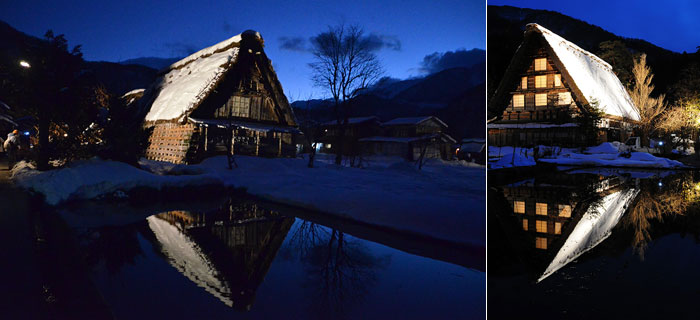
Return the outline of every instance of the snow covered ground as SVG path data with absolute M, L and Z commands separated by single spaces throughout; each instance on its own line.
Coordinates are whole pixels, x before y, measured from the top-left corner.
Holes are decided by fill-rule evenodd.
M 370 159 L 366 168 L 339 167 L 329 163 L 329 157 L 321 156 L 312 169 L 306 167 L 307 161 L 299 158 L 266 158 L 237 156 L 238 169 L 228 170 L 225 155 L 204 160 L 201 164 L 187 166 L 144 160 L 140 162 L 146 170 L 141 170 L 122 163 L 94 159 L 76 163 L 67 168 L 40 173 L 23 162 L 13 169 L 13 179 L 18 185 L 44 195 L 48 203 L 54 205 L 72 199 L 90 199 L 105 195 L 123 192 L 138 186 L 147 186 L 159 189 L 171 186 L 197 187 L 208 184 L 220 184 L 233 187 L 245 187 L 250 194 L 269 200 L 315 210 L 376 225 L 419 233 L 446 240 L 481 246 L 485 245 L 485 168 L 463 162 L 449 162 L 430 160 L 419 171 L 412 162 L 395 159 Z
M 590 166 L 613 167 L 640 168 L 659 168 L 663 169 L 676 168 L 681 168 L 685 166 L 677 161 L 655 156 L 644 152 L 631 152 L 628 157 L 623 156 L 619 150 L 619 143 L 606 143 L 596 146 L 587 148 L 582 154 L 578 149 L 570 148 L 556 148 L 545 146 L 539 146 L 539 162 L 550 163 L 568 166 Z M 531 148 L 516 148 L 514 152 L 513 147 L 489 147 L 489 167 L 494 169 L 517 166 L 528 166 L 535 165 L 534 156 L 534 150 Z

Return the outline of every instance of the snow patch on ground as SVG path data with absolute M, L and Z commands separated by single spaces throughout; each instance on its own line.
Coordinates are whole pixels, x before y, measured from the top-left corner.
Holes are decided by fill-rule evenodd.
M 219 184 L 230 187 L 245 187 L 250 194 L 269 200 L 318 211 L 371 224 L 418 233 L 441 239 L 479 246 L 485 245 L 485 170 L 483 166 L 473 167 L 469 163 L 429 160 L 419 171 L 414 163 L 396 159 L 388 159 L 380 164 L 376 158 L 368 168 L 341 167 L 322 161 L 315 162 L 315 168 L 307 168 L 307 160 L 296 158 L 268 158 L 237 156 L 238 169 L 228 170 L 225 155 L 207 159 L 198 165 L 180 166 L 142 159 L 139 163 L 151 173 L 122 163 L 95 159 L 74 164 L 70 167 L 46 172 L 38 172 L 25 163 L 19 163 L 13 172 L 13 179 L 21 186 L 46 196 L 46 202 L 54 205 L 70 199 L 88 199 L 141 186 L 160 188 L 164 186 L 189 186 L 195 191 L 198 185 Z
M 194 188 L 206 185 L 223 185 L 221 178 L 210 174 L 204 174 L 196 176 L 161 176 L 134 167 L 124 163 L 94 158 L 94 159 L 76 162 L 65 168 L 40 172 L 27 162 L 23 161 L 15 165 L 12 170 L 12 178 L 15 183 L 22 187 L 44 195 L 47 203 L 51 205 L 56 205 L 67 200 L 78 199 L 93 199 L 102 196 L 127 191 L 136 187 L 148 187 L 159 190 L 165 187 L 189 187 Z

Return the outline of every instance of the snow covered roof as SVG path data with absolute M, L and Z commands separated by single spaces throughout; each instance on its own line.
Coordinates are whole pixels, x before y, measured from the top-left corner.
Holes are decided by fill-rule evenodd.
M 627 209 L 629 204 L 634 200 L 639 192 L 639 189 L 628 189 L 610 194 L 602 198 L 599 205 L 591 205 L 581 218 L 567 238 L 565 242 L 538 281 L 539 282 L 543 280 L 572 261 L 576 259 L 582 254 L 593 248 L 609 237 L 613 229 Z
M 403 125 L 416 125 L 428 120 L 433 119 L 445 127 L 449 127 L 445 123 L 436 117 L 432 116 L 426 116 L 424 117 L 415 117 L 397 118 L 384 123 L 383 124 L 384 126 Z
M 150 228 L 153 232 L 161 246 L 161 250 L 168 258 L 168 262 L 181 273 L 198 286 L 203 288 L 208 292 L 229 306 L 233 306 L 232 295 L 231 289 L 222 278 L 219 272 L 210 260 L 198 245 L 179 229 L 168 222 L 156 216 L 151 216 L 146 219 Z
M 363 123 L 369 121 L 378 121 L 378 117 L 374 116 L 370 116 L 368 117 L 361 117 L 349 118 L 348 120 L 348 124 L 356 124 Z M 330 121 L 322 123 L 323 126 L 330 126 L 337 125 L 337 120 L 332 120 L 334 121 Z
M 575 85 L 590 105 L 597 100 L 599 109 L 607 114 L 639 121 L 640 117 L 633 104 L 626 90 L 614 73 L 611 66 L 600 58 L 570 42 L 549 30 L 537 24 L 527 24 L 528 32 L 532 30 L 540 33 L 552 49 L 556 57 L 562 64 L 572 79 Z
M 460 151 L 468 152 L 473 153 L 478 153 L 484 150 L 485 147 L 485 143 L 471 142 L 467 142 L 469 143 L 463 143 L 460 147 Z
M 155 97 L 145 118 L 146 121 L 175 120 L 181 121 L 186 114 L 196 108 L 215 86 L 219 80 L 237 58 L 242 33 L 233 37 L 194 53 L 187 57 L 171 65 L 157 81 L 157 85 L 148 89 L 154 91 Z M 259 33 L 255 35 L 260 38 Z

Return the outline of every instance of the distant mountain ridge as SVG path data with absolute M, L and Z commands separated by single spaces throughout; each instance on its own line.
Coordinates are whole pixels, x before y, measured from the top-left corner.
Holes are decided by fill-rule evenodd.
M 124 65 L 140 65 L 148 67 L 157 70 L 161 70 L 165 68 L 182 59 L 183 58 L 172 58 L 150 57 L 142 57 L 138 58 L 135 58 L 122 61 L 117 63 Z

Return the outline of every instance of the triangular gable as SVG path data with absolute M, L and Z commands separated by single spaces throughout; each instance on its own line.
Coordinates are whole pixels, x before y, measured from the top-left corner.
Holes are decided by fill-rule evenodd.
M 495 112 L 499 114 L 508 103 L 510 88 L 519 79 L 518 72 L 531 62 L 526 54 L 542 39 L 548 54 L 572 91 L 572 96 L 579 106 L 597 101 L 599 109 L 607 115 L 638 121 L 640 118 L 626 90 L 612 70 L 611 66 L 598 57 L 570 42 L 541 26 L 533 23 L 528 25 L 523 41 L 516 51 L 493 97 L 488 104 L 489 112 Z

